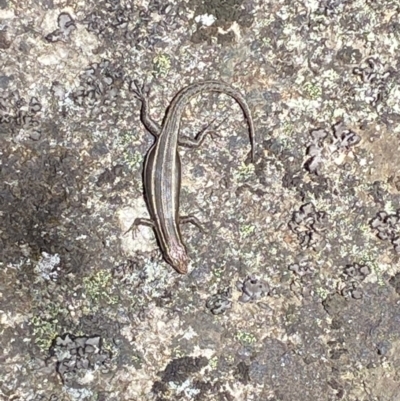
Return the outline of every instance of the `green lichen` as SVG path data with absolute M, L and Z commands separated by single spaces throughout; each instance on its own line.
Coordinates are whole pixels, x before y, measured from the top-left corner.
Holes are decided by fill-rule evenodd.
M 39 299 L 35 307 L 32 318 L 30 320 L 30 324 L 32 327 L 34 341 L 43 352 L 48 350 L 54 338 L 58 335 L 62 325 L 60 322 L 69 315 L 69 311 L 61 304 L 50 301 L 47 297 Z
M 90 300 L 96 305 L 100 303 L 104 303 L 108 305 L 115 305 L 118 301 L 118 297 L 112 294 L 112 290 L 111 286 L 112 280 L 112 276 L 110 272 L 105 270 L 101 270 L 88 277 L 84 278 L 83 281 L 85 293 Z
M 316 287 L 315 290 L 316 293 L 321 300 L 323 300 L 327 298 L 329 294 L 329 292 L 326 288 L 320 287 Z
M 246 165 L 245 163 L 241 163 L 241 164 L 238 169 L 234 172 L 234 178 L 238 181 L 245 181 L 251 178 L 254 174 L 254 164 L 250 164 Z
M 183 349 L 177 348 L 173 351 L 172 355 L 174 359 L 182 358 L 186 355 L 185 351 L 181 350 Z
M 294 139 L 295 127 L 292 122 L 288 121 L 285 121 L 283 124 L 282 131 L 283 129 L 284 134 L 288 136 L 290 139 Z M 279 139 L 283 142 L 280 143 L 283 145 L 285 145 L 285 148 L 288 148 L 292 146 L 289 142 L 282 141 L 282 139 L 282 138 Z
M 165 54 L 158 54 L 153 60 L 153 75 L 156 77 L 163 77 L 167 76 L 169 71 L 170 71 L 171 65 L 171 61 L 169 56 Z
M 221 278 L 223 275 L 224 269 L 216 267 L 212 270 L 213 275 L 217 278 Z
M 30 324 L 33 328 L 33 335 L 35 344 L 43 351 L 47 351 L 51 345 L 52 341 L 58 334 L 59 325 L 57 318 L 51 319 L 44 319 L 39 316 L 33 316 L 30 321 Z
M 238 331 L 236 334 L 237 341 L 238 339 L 242 345 L 247 346 L 251 345 L 255 343 L 257 339 L 256 338 L 253 334 L 243 331 Z
M 123 153 L 123 162 L 130 170 L 134 171 L 138 169 L 139 169 L 143 162 L 143 156 L 140 152 L 128 150 Z
M 248 237 L 252 235 L 255 231 L 255 226 L 253 225 L 241 225 L 239 229 L 241 238 L 243 239 Z
M 218 358 L 219 357 L 216 356 L 212 357 L 209 361 L 209 366 L 211 369 L 215 369 L 217 367 L 218 363 Z
M 128 130 L 124 131 L 121 131 L 119 134 L 118 139 L 122 146 L 128 146 L 132 144 L 132 142 L 137 141 L 139 137 L 138 132 L 135 130 Z
M 308 97 L 313 100 L 316 100 L 320 98 L 322 94 L 322 88 L 319 86 L 310 82 L 306 82 L 303 87 L 304 90 Z
M 139 135 L 137 130 L 127 130 L 120 133 L 118 138 L 120 147 L 123 148 L 122 157 L 122 162 L 132 170 L 137 170 L 142 165 L 143 159 L 143 155 L 137 151 L 137 147 L 132 147 L 139 140 Z

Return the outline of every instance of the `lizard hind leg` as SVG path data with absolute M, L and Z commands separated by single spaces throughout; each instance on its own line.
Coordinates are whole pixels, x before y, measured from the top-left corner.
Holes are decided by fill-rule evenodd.
M 211 122 L 199 131 L 196 135 L 194 139 L 187 137 L 183 136 L 179 138 L 178 143 L 181 146 L 191 148 L 197 148 L 201 146 L 205 139 L 208 134 L 212 139 L 215 137 L 220 137 L 220 136 L 217 132 L 218 128 L 226 121 L 226 118 L 212 130 L 208 130 L 211 125 L 215 122 L 216 118 L 214 118 Z

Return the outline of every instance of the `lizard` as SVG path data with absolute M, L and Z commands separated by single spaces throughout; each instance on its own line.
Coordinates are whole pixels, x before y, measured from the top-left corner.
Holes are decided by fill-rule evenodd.
M 133 227 L 140 225 L 146 225 L 151 227 L 155 230 L 156 236 L 165 260 L 179 273 L 186 274 L 188 270 L 189 259 L 186 248 L 182 240 L 179 224 L 190 222 L 200 227 L 199 221 L 193 216 L 179 217 L 179 202 L 181 182 L 181 163 L 178 151 L 178 146 L 197 147 L 201 145 L 207 135 L 212 133 L 203 129 L 194 139 L 186 138 L 179 138 L 180 124 L 184 109 L 190 100 L 197 95 L 204 92 L 214 92 L 226 94 L 234 99 L 240 105 L 248 124 L 251 149 L 251 160 L 254 164 L 255 156 L 255 129 L 250 109 L 244 96 L 236 89 L 220 81 L 211 80 L 192 84 L 180 90 L 172 100 L 167 110 L 161 128 L 150 116 L 149 111 L 148 92 L 135 81 L 131 84 L 130 88 L 134 95 L 141 103 L 140 119 L 144 126 L 155 138 L 155 142 L 149 150 L 145 158 L 143 174 L 145 198 L 151 219 L 137 218 L 128 231 Z

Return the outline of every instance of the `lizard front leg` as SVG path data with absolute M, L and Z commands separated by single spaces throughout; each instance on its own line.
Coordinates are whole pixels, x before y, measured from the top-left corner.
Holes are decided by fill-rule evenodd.
M 135 98 L 141 101 L 141 111 L 140 116 L 142 122 L 146 128 L 154 137 L 158 137 L 161 131 L 161 127 L 151 118 L 150 114 L 148 98 L 149 96 L 149 90 L 144 83 L 141 87 L 136 80 L 130 82 L 129 90 L 134 94 Z

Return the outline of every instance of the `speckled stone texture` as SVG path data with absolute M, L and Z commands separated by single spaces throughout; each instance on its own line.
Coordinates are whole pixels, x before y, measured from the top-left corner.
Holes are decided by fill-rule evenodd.
M 400 401 L 400 157 L 400 5 L 398 1 L 346 0 L 266 0 L 108 1 L 0 0 L 0 399 L 18 401 L 335 401 Z M 136 218 L 148 216 L 143 194 L 143 160 L 153 140 L 140 121 L 140 104 L 130 89 L 133 79 L 148 86 L 152 118 L 160 125 L 171 98 L 185 85 L 207 79 L 223 80 L 246 95 L 256 126 L 256 162 L 250 164 L 247 126 L 239 106 L 227 96 L 205 93 L 188 104 L 181 126 L 182 135 L 193 137 L 206 127 L 217 132 L 198 149 L 179 149 L 182 161 L 181 215 L 194 214 L 205 226 L 204 233 L 187 224 L 180 229 L 191 261 L 188 275 L 179 275 L 164 262 L 151 228 L 140 227 L 136 232 L 126 232 Z

